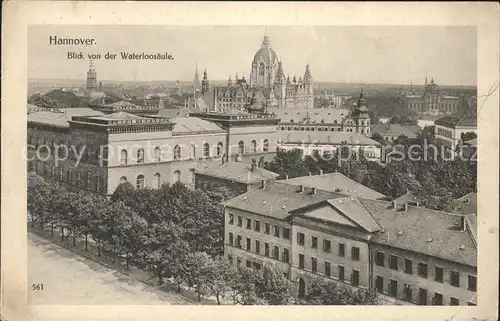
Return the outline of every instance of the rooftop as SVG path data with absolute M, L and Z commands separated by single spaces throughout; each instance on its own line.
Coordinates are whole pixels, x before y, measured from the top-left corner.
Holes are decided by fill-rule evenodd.
M 231 207 L 279 219 L 285 219 L 290 215 L 289 211 L 297 209 L 323 201 L 340 197 L 345 197 L 345 195 L 321 190 L 317 190 L 316 194 L 312 194 L 312 189 L 306 188 L 303 193 L 299 193 L 299 187 L 293 185 L 287 184 L 282 181 L 271 181 L 266 183 L 265 189 L 260 188 L 238 196 L 229 200 L 224 203 L 226 207 Z
M 386 196 L 347 177 L 341 173 L 334 173 L 306 176 L 289 179 L 284 181 L 288 184 L 299 186 L 302 185 L 309 187 L 315 187 L 322 190 L 340 193 L 351 196 L 357 196 L 372 199 L 379 199 L 386 198 Z
M 421 128 L 419 126 L 415 125 L 388 124 L 378 124 L 373 126 L 372 127 L 371 132 L 373 134 L 377 133 L 383 136 L 385 135 L 398 136 L 403 135 L 409 137 L 413 137 L 417 135 L 421 132 Z
M 440 118 L 435 121 L 435 124 L 451 128 L 460 127 L 472 127 L 476 128 L 477 126 L 477 119 L 476 115 L 465 115 L 461 116 L 455 115 L 447 115 Z
M 476 228 L 478 220 L 472 215 L 466 216 L 465 221 L 466 230 L 462 231 L 460 227 L 462 215 L 436 211 L 414 206 L 406 206 L 406 210 L 398 208 L 394 210 L 391 202 L 343 195 L 318 189 L 314 193 L 311 188 L 304 188 L 304 192 L 300 194 L 300 187 L 278 181 L 271 181 L 266 184 L 265 188 L 252 191 L 238 196 L 225 202 L 226 206 L 283 220 L 293 215 L 364 230 L 369 236 L 372 242 L 406 250 L 471 266 L 477 266 Z
M 470 193 L 465 195 L 460 198 L 456 199 L 459 203 L 458 208 L 454 211 L 461 214 L 477 214 L 477 193 L 473 192 Z
M 230 161 L 224 163 L 211 161 L 213 162 L 200 163 L 196 169 L 196 173 L 239 182 L 247 184 L 259 183 L 263 180 L 267 181 L 275 179 L 279 175 L 275 173 L 256 166 L 252 172 L 251 164 L 240 162 L 234 162 Z
M 65 109 L 61 109 L 61 111 L 44 111 L 34 112 L 27 115 L 27 121 L 29 122 L 50 125 L 58 127 L 65 127 L 69 128 L 69 121 L 75 116 L 89 117 L 90 116 L 104 116 L 105 114 L 101 112 L 88 108 L 69 108 Z
M 314 124 L 329 123 L 331 124 L 336 122 L 340 124 L 344 118 L 349 115 L 349 110 L 345 109 L 329 108 L 317 108 L 309 110 L 290 108 L 292 109 L 274 108 L 268 108 L 267 111 L 269 113 L 274 113 L 277 117 L 281 119 L 281 123 L 307 123 Z
M 477 249 L 473 239 L 469 233 L 460 231 L 460 215 L 456 215 L 448 213 L 435 211 L 420 207 L 408 206 L 406 211 L 396 211 L 391 208 L 391 203 L 380 201 L 364 199 L 360 199 L 361 202 L 368 211 L 380 225 L 384 230 L 374 234 L 372 240 L 373 242 L 424 254 L 472 266 L 477 266 Z
M 171 120 L 175 124 L 173 130 L 174 134 L 199 133 L 200 132 L 224 132 L 224 130 L 220 127 L 214 123 L 195 117 L 177 117 Z
M 379 146 L 380 143 L 364 135 L 358 133 L 340 132 L 314 131 L 312 132 L 306 131 L 278 131 L 279 139 L 277 140 L 283 143 L 310 143 L 339 145 L 345 142 L 349 145 L 366 145 Z

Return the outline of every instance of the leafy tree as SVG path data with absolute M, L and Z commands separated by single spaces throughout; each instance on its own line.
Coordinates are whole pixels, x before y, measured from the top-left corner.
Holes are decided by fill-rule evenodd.
M 220 299 L 230 292 L 231 288 L 231 282 L 236 276 L 237 271 L 224 256 L 218 256 L 212 259 L 214 265 L 215 273 L 212 278 L 207 280 L 207 286 L 212 294 L 216 296 L 217 302 L 220 306 Z
M 378 142 L 382 145 L 386 145 L 387 143 L 385 139 L 378 133 L 374 133 L 371 137 L 371 139 L 372 139 Z
M 210 289 L 209 285 L 213 283 L 216 278 L 217 271 L 216 264 L 208 254 L 204 252 L 196 252 L 187 256 L 186 261 L 185 267 L 183 273 L 187 283 L 190 287 L 194 287 L 196 293 L 198 297 L 198 301 L 201 301 L 201 296 L 206 295 L 210 293 Z
M 266 303 L 263 299 L 258 297 L 256 291 L 256 283 L 262 283 L 262 275 L 258 273 L 251 269 L 244 267 L 240 267 L 236 276 L 231 283 L 231 295 L 234 303 L 244 305 L 257 305 Z
M 310 282 L 306 299 L 306 303 L 317 305 L 373 305 L 377 303 L 377 295 L 375 291 L 366 289 L 355 289 L 351 287 L 321 278 L 316 278 Z
M 135 201 L 135 189 L 131 183 L 127 181 L 119 184 L 117 188 L 115 190 L 111 197 L 111 201 L 120 201 L 118 200 L 125 202 L 125 204 L 129 206 L 133 206 Z
M 262 277 L 257 278 L 256 291 L 257 296 L 261 298 L 271 305 L 284 305 L 292 303 L 294 298 L 293 289 L 293 284 L 286 278 L 285 278 L 283 273 L 277 268 L 265 265 L 260 273 Z
M 302 160 L 303 155 L 302 151 L 298 149 L 294 149 L 288 151 L 278 150 L 274 158 L 271 162 L 265 164 L 265 169 L 272 171 L 279 174 L 279 179 L 285 178 L 286 174 L 291 178 L 307 175 L 308 174 L 308 170 L 304 163 L 303 158 Z

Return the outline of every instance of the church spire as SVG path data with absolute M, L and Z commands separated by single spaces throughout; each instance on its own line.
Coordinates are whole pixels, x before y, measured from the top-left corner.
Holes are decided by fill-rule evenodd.
M 194 74 L 193 85 L 194 92 L 195 91 L 199 91 L 201 89 L 201 85 L 198 72 L 198 66 L 196 62 L 195 76 Z
M 304 77 L 304 82 L 308 83 L 312 82 L 312 78 L 309 67 L 309 63 L 308 65 L 307 63 L 305 72 Z

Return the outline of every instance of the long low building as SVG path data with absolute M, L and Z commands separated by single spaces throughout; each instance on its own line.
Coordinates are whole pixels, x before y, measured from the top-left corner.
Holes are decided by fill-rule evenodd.
M 283 181 L 266 182 L 259 188 L 224 202 L 225 208 L 225 256 L 236 266 L 245 266 L 259 269 L 265 264 L 281 269 L 287 278 L 294 282 L 299 297 L 306 296 L 308 282 L 319 277 L 356 288 L 369 288 L 378 291 L 384 302 L 392 304 L 445 305 L 477 305 L 477 244 L 475 215 L 460 215 L 435 211 L 420 207 L 346 195 L 303 186 L 290 185 Z
M 122 112 L 105 115 L 104 113 L 86 108 L 76 108 L 61 112 L 35 112 L 28 115 L 28 145 L 32 145 L 29 151 L 28 169 L 72 187 L 110 196 L 121 182 L 128 181 L 138 188 L 150 187 L 155 189 L 165 183 L 174 183 L 179 181 L 190 187 L 194 187 L 194 175 L 195 169 L 201 160 L 219 162 L 221 157 L 231 158 L 237 155 L 243 158 L 253 158 L 268 157 L 275 154 L 276 148 L 277 119 L 270 115 L 241 113 L 235 114 L 212 113 L 186 117 L 165 118 L 160 115 L 143 116 Z M 35 157 L 37 152 L 42 152 L 40 157 Z
M 362 134 L 357 133 L 343 132 L 287 132 L 279 131 L 278 136 L 277 147 L 283 150 L 289 150 L 298 149 L 302 150 L 304 156 L 313 155 L 315 151 L 322 153 L 335 153 L 340 148 L 347 145 L 351 150 L 359 153 L 362 149 L 364 155 L 369 161 L 381 161 L 381 144 L 378 142 Z

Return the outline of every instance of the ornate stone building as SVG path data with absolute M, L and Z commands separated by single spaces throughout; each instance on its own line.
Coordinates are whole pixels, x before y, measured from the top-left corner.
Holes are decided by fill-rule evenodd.
M 459 97 L 443 95 L 439 86 L 435 83 L 433 77 L 429 83 L 426 76 L 425 81 L 425 85 L 424 92 L 420 94 L 417 94 L 412 90 L 409 95 L 405 95 L 403 98 L 405 104 L 409 110 L 419 113 L 435 115 L 456 113 L 459 107 L 460 101 Z
M 285 76 L 282 61 L 279 61 L 278 56 L 271 47 L 269 36 L 264 36 L 261 48 L 257 51 L 252 60 L 250 78 L 248 83 L 244 76 L 240 79 L 237 74 L 234 81 L 230 78 L 228 80 L 228 86 L 214 88 L 215 101 L 213 109 L 217 111 L 229 110 L 231 109 L 261 111 L 267 108 L 289 108 L 312 109 L 314 101 L 313 88 L 313 79 L 310 70 L 309 65 L 306 65 L 304 76 L 297 78 L 295 75 L 292 80 Z
M 84 102 L 89 105 L 100 104 L 104 104 L 105 94 L 102 90 L 102 83 L 97 83 L 97 74 L 95 70 L 95 65 L 91 59 L 89 65 L 89 69 L 87 72 L 86 89 L 83 96 Z

